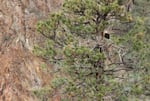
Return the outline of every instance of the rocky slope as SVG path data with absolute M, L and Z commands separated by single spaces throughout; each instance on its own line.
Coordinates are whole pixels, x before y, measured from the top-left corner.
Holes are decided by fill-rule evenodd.
M 33 89 L 39 89 L 43 87 L 48 86 L 48 84 L 51 78 L 51 76 L 48 72 L 48 70 L 44 71 L 41 68 L 41 64 L 44 64 L 43 60 L 38 57 L 34 56 L 32 53 L 32 51 L 34 44 L 38 43 L 42 40 L 41 36 L 38 35 L 35 30 L 35 25 L 38 20 L 42 19 L 47 17 L 48 13 L 57 9 L 58 9 L 61 4 L 61 0 L 0 0 L 0 101 L 38 101 L 40 100 L 45 101 L 49 100 L 51 101 L 55 101 L 59 100 L 57 98 L 51 99 L 48 98 L 50 97 L 45 95 L 45 96 L 39 99 L 39 97 L 35 96 L 33 93 Z M 52 66 L 48 66 L 46 67 L 50 67 Z

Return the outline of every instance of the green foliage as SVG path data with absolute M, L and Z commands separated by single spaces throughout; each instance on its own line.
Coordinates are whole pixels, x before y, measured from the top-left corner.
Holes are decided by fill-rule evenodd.
M 45 63 L 41 63 L 40 65 L 40 69 L 44 72 L 47 71 L 47 68 Z
M 52 91 L 51 87 L 43 87 L 41 88 L 35 88 L 30 90 L 32 94 L 38 98 L 40 100 L 38 101 L 48 100 L 49 98 L 47 96 L 48 94 L 49 96 Z
M 149 63 L 150 55 L 149 49 L 150 51 L 150 44 L 149 39 L 150 37 L 149 32 L 150 34 L 149 22 L 147 22 L 147 19 L 150 19 L 149 16 L 147 8 L 149 8 L 150 1 L 137 0 L 135 3 L 137 3 L 136 4 L 132 12 L 134 18 L 134 22 L 132 28 L 126 35 L 118 37 L 114 37 L 114 42 L 115 40 L 116 44 L 123 46 L 127 49 L 126 55 L 124 59 L 124 63 L 125 62 L 129 61 L 129 58 L 133 62 L 127 65 L 134 67 L 134 72 L 131 72 L 126 83 L 127 83 L 129 88 L 130 88 L 130 92 L 129 92 L 132 96 L 136 96 L 136 98 L 139 98 L 142 94 L 142 96 L 146 95 L 145 96 L 150 93 L 150 90 L 146 88 L 148 88 L 150 84 L 150 83 L 148 79 L 150 77 L 148 77 L 150 73 L 150 67 Z
M 51 83 L 52 87 L 52 88 L 56 88 L 59 87 L 65 83 L 66 79 L 64 78 L 59 77 L 58 79 L 58 77 L 54 79 L 51 81 L 52 85 Z
M 121 36 L 111 35 L 113 36 L 109 41 L 105 39 L 100 41 L 99 36 L 101 39 L 100 33 L 104 31 L 109 25 L 113 23 L 112 18 L 117 19 L 114 21 L 126 22 L 130 21 L 131 15 L 122 8 L 123 3 L 117 0 L 105 1 L 107 0 L 65 0 L 60 12 L 50 14 L 48 20 L 40 21 L 37 25 L 37 31 L 48 39 L 45 40 L 45 46 L 41 47 L 36 46 L 35 51 L 38 55 L 42 56 L 50 62 L 57 65 L 61 67 L 60 74 L 63 74 L 61 78 L 57 78 L 52 81 L 53 88 L 59 88 L 64 87 L 63 91 L 67 99 L 78 101 L 82 100 L 89 101 L 102 101 L 103 98 L 109 94 L 112 94 L 116 100 L 121 101 L 127 101 L 127 97 L 131 94 L 136 96 L 144 92 L 144 87 L 149 84 L 149 76 L 143 76 L 143 74 L 150 71 L 145 71 L 149 68 L 148 59 L 150 56 L 149 52 L 150 46 L 148 42 L 146 41 L 148 28 L 146 25 L 145 19 L 143 17 L 135 16 L 137 14 L 134 14 L 134 19 L 132 23 L 132 28 L 130 28 L 126 34 Z M 126 71 L 126 76 L 120 77 L 121 74 L 117 73 L 120 70 L 132 70 L 129 72 Z M 111 52 L 109 50 L 111 46 Z M 119 81 L 117 78 L 120 78 Z M 124 80 L 120 80 L 121 78 Z

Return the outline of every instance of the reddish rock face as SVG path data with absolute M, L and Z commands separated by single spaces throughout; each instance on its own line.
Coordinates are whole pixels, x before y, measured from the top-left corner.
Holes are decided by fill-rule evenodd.
M 0 0 L 0 101 L 38 101 L 38 97 L 37 99 L 36 96 L 33 96 L 30 90 L 34 88 L 39 88 L 48 85 L 49 81 L 51 77 L 48 72 L 44 72 L 40 69 L 40 65 L 44 62 L 41 61 L 43 60 L 38 58 L 31 53 L 34 44 L 39 42 L 41 41 L 41 37 L 37 34 L 35 30 L 35 26 L 38 20 L 46 18 L 49 12 L 56 10 L 60 7 L 62 0 Z

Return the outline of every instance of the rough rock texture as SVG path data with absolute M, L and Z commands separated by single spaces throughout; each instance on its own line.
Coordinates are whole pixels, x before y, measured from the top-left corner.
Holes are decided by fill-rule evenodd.
M 43 60 L 37 57 L 32 54 L 33 45 L 40 42 L 42 37 L 38 35 L 35 30 L 35 25 L 38 20 L 42 19 L 47 17 L 48 13 L 57 9 L 58 9 L 61 4 L 61 0 L 0 0 L 0 101 L 39 101 L 38 97 L 37 97 L 33 95 L 31 90 L 34 89 L 40 88 L 48 85 L 51 76 L 48 72 L 44 72 L 41 68 L 41 64 L 43 64 Z M 45 97 L 41 100 L 43 101 L 47 101 L 49 99 Z M 51 101 L 58 101 L 58 99 L 54 99 Z

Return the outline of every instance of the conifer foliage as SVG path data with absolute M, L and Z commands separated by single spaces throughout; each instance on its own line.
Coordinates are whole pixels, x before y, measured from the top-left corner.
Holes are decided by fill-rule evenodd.
M 121 39 L 123 38 L 116 38 L 116 36 L 111 35 L 107 40 L 103 34 L 104 30 L 110 26 L 114 26 L 114 22 L 121 22 L 119 23 L 131 22 L 131 15 L 126 10 L 125 5 L 128 0 L 121 5 L 120 0 L 65 0 L 60 10 L 54 13 L 50 14 L 48 19 L 41 21 L 37 24 L 37 31 L 45 37 L 45 42 L 44 46 L 40 47 L 35 47 L 35 50 L 37 50 L 37 53 L 49 62 L 53 63 L 58 70 L 57 77 L 52 84 L 54 88 L 62 88 L 61 90 L 65 96 L 67 100 L 72 101 L 102 101 L 106 97 L 110 95 L 113 100 L 113 98 L 119 101 L 127 101 L 120 99 L 124 99 L 124 96 L 128 96 L 121 93 L 129 89 L 121 86 L 122 83 L 128 79 L 121 78 L 119 73 L 115 73 L 123 70 L 127 71 L 132 70 L 133 65 L 131 63 L 132 59 L 128 61 L 124 59 L 127 51 L 124 48 Z

